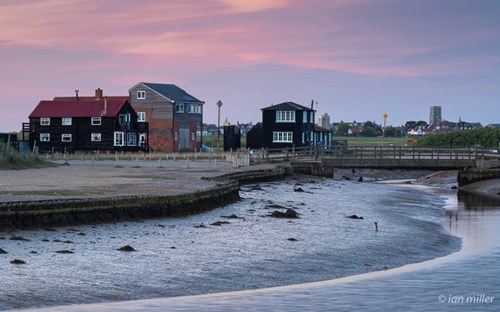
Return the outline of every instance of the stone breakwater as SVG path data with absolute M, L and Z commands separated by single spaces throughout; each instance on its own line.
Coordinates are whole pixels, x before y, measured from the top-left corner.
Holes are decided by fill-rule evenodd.
M 203 178 L 201 179 L 216 181 L 216 185 L 204 190 L 191 191 L 173 195 L 147 195 L 70 199 L 55 199 L 28 201 L 8 202 L 0 202 L 0 229 L 10 229 L 39 228 L 55 226 L 104 223 L 131 220 L 154 218 L 176 217 L 190 215 L 213 209 L 239 200 L 239 184 L 244 183 L 278 179 L 286 175 L 290 171 L 284 166 L 278 166 L 271 169 L 250 170 L 225 174 L 219 176 Z

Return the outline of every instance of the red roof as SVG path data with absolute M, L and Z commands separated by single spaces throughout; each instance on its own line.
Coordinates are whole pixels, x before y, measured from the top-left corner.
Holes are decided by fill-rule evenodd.
M 84 99 L 76 101 L 77 100 L 63 100 L 41 101 L 29 116 L 29 118 L 47 117 L 51 117 L 55 118 L 60 117 L 116 117 L 118 113 L 128 100 L 122 98 L 116 99 L 110 98 L 112 99 L 94 99 L 90 100 Z

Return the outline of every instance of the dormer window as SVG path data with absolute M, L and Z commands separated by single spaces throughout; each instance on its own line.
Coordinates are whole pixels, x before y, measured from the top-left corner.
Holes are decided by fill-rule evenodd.
M 146 99 L 146 92 L 144 91 L 137 91 L 137 99 Z

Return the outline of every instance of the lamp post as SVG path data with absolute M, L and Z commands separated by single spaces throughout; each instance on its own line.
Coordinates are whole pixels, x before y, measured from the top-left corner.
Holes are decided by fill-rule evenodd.
M 384 113 L 383 118 L 384 118 L 384 122 L 382 134 L 382 147 L 384 144 L 385 131 L 386 125 L 386 120 L 388 116 L 388 114 L 386 113 Z
M 220 139 L 220 109 L 223 104 L 219 99 L 218 102 L 216 104 L 218 108 L 218 134 L 217 141 L 221 140 Z

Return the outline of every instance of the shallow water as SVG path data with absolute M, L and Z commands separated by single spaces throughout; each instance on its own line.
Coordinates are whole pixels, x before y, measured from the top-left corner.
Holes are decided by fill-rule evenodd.
M 0 247 L 10 253 L 0 256 L 2 275 L 0 282 L 0 308 L 5 309 L 22 308 L 200 294 L 278 286 L 325 280 L 373 271 L 384 270 L 447 255 L 460 249 L 460 240 L 443 229 L 445 200 L 439 196 L 393 186 L 328 180 L 312 180 L 308 178 L 301 181 L 292 179 L 280 182 L 246 186 L 241 189 L 242 200 L 226 207 L 186 218 L 167 219 L 31 231 L 19 231 L 15 233 L 0 233 Z M 277 219 L 266 216 L 276 210 L 284 211 L 291 207 L 300 214 L 300 219 Z M 138 252 L 120 252 L 115 249 L 131 244 Z M 25 265 L 15 265 L 8 263 L 14 258 L 26 261 Z M 12 235 L 20 236 L 31 241 L 10 241 Z M 354 214 L 362 216 L 363 220 L 353 220 L 346 217 Z M 230 222 L 221 226 L 209 225 L 217 221 Z M 73 254 L 58 254 L 59 250 L 71 250 Z M 279 205 L 285 208 L 270 208 L 269 205 Z M 374 221 L 378 223 L 379 231 L 375 231 Z M 233 214 L 239 218 L 224 218 Z M 299 187 L 305 192 L 295 192 Z

